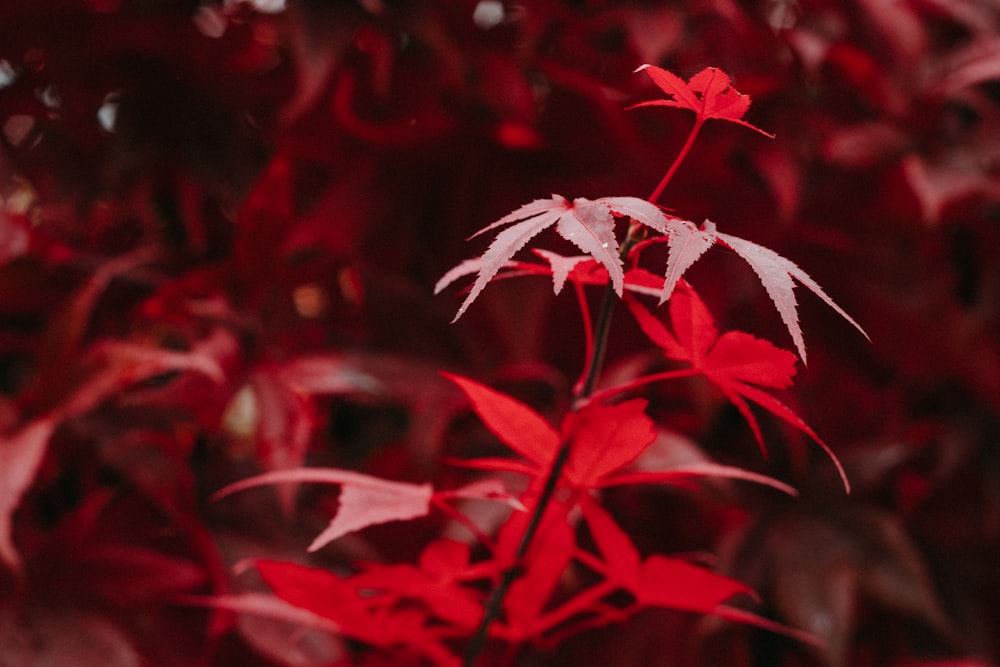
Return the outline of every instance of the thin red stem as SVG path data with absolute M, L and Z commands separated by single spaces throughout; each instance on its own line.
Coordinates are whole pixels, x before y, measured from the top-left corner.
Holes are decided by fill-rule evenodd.
M 574 386 L 574 393 L 577 394 L 581 391 L 586 378 L 594 361 L 594 335 L 592 319 L 584 288 L 580 282 L 574 281 L 573 285 L 580 308 L 582 323 L 584 329 L 585 343 L 585 350 L 586 364 L 577 382 Z
M 638 378 L 630 382 L 593 393 L 590 397 L 590 402 L 596 402 L 621 393 L 656 382 L 690 377 L 698 375 L 702 372 L 694 368 L 681 369 L 652 374 Z
M 648 197 L 648 201 L 655 204 L 662 194 L 666 187 L 689 152 L 705 120 L 699 116 L 696 121 L 685 143 L 676 157 L 674 161 L 651 195 Z
M 543 483 L 543 489 L 532 511 L 528 524 L 515 552 L 514 565 L 503 572 L 499 581 L 488 597 L 484 607 L 484 615 L 466 648 L 463 663 L 464 667 L 473 667 L 484 648 L 492 623 L 499 616 L 504 598 L 511 586 L 521 573 L 520 562 L 528 550 L 541 522 L 546 509 L 557 488 L 563 469 L 569 459 L 571 441 L 567 440 L 560 443 L 557 453 Z M 588 402 L 592 397 L 605 355 L 612 316 L 617 296 L 609 280 L 601 305 L 592 337 L 588 341 L 588 360 L 581 377 L 574 390 L 574 411 Z M 651 204 L 656 202 L 689 152 L 704 121 L 700 116 L 696 121 L 685 143 L 660 183 L 648 199 Z M 640 229 L 633 225 L 620 249 L 620 256 L 624 259 L 635 244 L 641 240 Z M 584 317 L 589 319 L 589 311 L 584 310 Z M 608 396 L 616 390 L 604 390 Z
M 492 538 L 480 529 L 478 525 L 467 516 L 450 505 L 446 502 L 433 497 L 431 502 L 438 510 L 457 521 L 464 527 L 470 531 L 482 544 L 492 552 L 496 550 L 496 545 Z

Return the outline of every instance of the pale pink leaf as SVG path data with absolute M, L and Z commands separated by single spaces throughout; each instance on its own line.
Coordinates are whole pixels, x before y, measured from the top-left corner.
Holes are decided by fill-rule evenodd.
M 483 263 L 481 258 L 472 258 L 464 260 L 454 267 L 449 270 L 435 283 L 434 290 L 434 294 L 438 294 L 457 280 L 463 277 L 477 273 L 482 269 Z
M 769 249 L 746 240 L 725 234 L 717 234 L 718 239 L 735 252 L 748 263 L 757 275 L 777 309 L 792 338 L 801 359 L 806 363 L 806 350 L 798 318 L 793 278 L 811 291 L 867 338 L 869 338 L 861 326 L 833 301 L 813 279 L 794 263 Z
M 685 272 L 710 248 L 716 243 L 715 226 L 708 220 L 700 231 L 693 222 L 677 220 L 672 224 L 667 235 L 668 251 L 668 259 L 664 282 L 660 296 L 660 304 L 670 299 L 677 283 Z
M 308 550 L 313 551 L 346 534 L 371 525 L 420 517 L 429 513 L 434 492 L 431 484 L 417 484 L 387 480 L 352 471 L 329 468 L 300 468 L 292 470 L 275 471 L 248 478 L 227 486 L 215 493 L 212 499 L 218 499 L 236 492 L 263 485 L 298 483 L 323 483 L 341 486 L 338 509 L 328 527 L 313 541 Z
M 615 292 L 621 295 L 623 288 L 623 273 L 622 260 L 618 252 L 618 245 L 614 230 L 614 219 L 609 208 L 605 204 L 583 198 L 579 198 L 573 201 L 568 212 L 560 216 L 556 226 L 557 233 L 573 243 L 584 252 L 589 254 L 606 268 L 610 276 Z
M 339 355 L 324 355 L 318 354 L 298 357 L 283 364 L 278 372 L 282 379 L 295 391 L 307 394 L 327 395 L 331 394 L 376 393 L 383 389 L 379 381 Z
M 25 425 L 11 436 L 0 439 L 0 559 L 14 570 L 19 570 L 21 566 L 21 559 L 12 539 L 12 517 L 20 502 L 23 495 L 30 486 L 34 478 L 55 427 L 54 419 L 49 417 L 36 420 Z
M 548 227 L 555 226 L 558 233 L 603 265 L 616 292 L 621 295 L 624 288 L 624 271 L 614 230 L 615 220 L 613 213 L 628 216 L 661 232 L 667 230 L 667 218 L 654 205 L 632 197 L 616 197 L 593 200 L 578 198 L 571 202 L 562 196 L 553 194 L 550 199 L 530 202 L 479 231 L 474 236 L 507 225 L 513 225 L 498 233 L 484 254 L 476 260 L 466 260 L 445 274 L 436 284 L 435 291 L 439 291 L 460 277 L 477 271 L 477 276 L 468 295 L 460 307 L 453 321 L 459 318 L 500 270 L 534 237 Z M 561 267 L 556 267 L 563 279 L 556 281 L 557 292 L 565 280 Z
M 527 511 L 527 509 L 519 499 L 509 493 L 503 481 L 498 478 L 488 478 L 475 481 L 453 490 L 437 491 L 434 495 L 438 498 L 447 499 L 451 498 L 492 500 L 506 504 L 519 511 Z
M 453 321 L 457 321 L 490 281 L 508 260 L 540 232 L 556 223 L 564 212 L 556 208 L 542 211 L 534 217 L 522 221 L 498 234 L 481 258 L 482 265 L 470 292 L 460 307 Z M 559 202 L 552 202 L 557 206 Z
M 329 526 L 313 540 L 306 550 L 312 552 L 347 534 L 371 525 L 418 518 L 429 514 L 433 489 L 430 484 L 417 485 L 379 480 L 377 484 L 344 484 L 338 499 L 339 508 Z
M 522 221 L 552 211 L 554 207 L 567 207 L 568 203 L 564 197 L 553 193 L 550 199 L 537 199 L 522 206 L 471 235 L 467 240 L 474 238 L 488 231 L 513 223 Z
M 537 248 L 534 252 L 545 260 L 550 264 L 552 273 L 554 293 L 558 295 L 562 290 L 571 271 L 580 263 L 591 259 L 590 255 L 584 255 L 565 257 L 553 252 Z
M 795 264 L 774 251 L 744 239 L 718 232 L 714 223 L 706 219 L 700 229 L 689 221 L 672 221 L 670 233 L 667 240 L 669 253 L 666 274 L 660 298 L 661 303 L 669 299 L 679 278 L 715 243 L 721 243 L 731 249 L 751 266 L 769 295 L 791 336 L 801 359 L 806 362 L 806 349 L 798 318 L 797 301 L 794 292 L 796 281 L 809 289 L 867 338 L 864 329 L 841 308 L 833 300 L 810 276 Z
M 604 197 L 597 200 L 608 207 L 612 211 L 617 214 L 627 216 L 634 220 L 663 234 L 668 234 L 670 229 L 667 223 L 675 218 L 666 216 L 658 206 L 646 200 L 635 197 Z

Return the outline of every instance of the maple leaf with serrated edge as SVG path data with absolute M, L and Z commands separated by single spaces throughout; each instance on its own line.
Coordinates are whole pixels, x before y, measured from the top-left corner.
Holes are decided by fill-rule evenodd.
M 709 119 L 718 119 L 737 123 L 772 138 L 773 135 L 743 120 L 743 116 L 749 108 L 751 101 L 749 96 L 740 93 L 733 88 L 729 76 L 719 69 L 712 67 L 706 68 L 693 76 L 686 82 L 675 74 L 656 66 L 647 64 L 635 69 L 636 72 L 644 71 L 650 76 L 654 83 L 672 98 L 644 102 L 628 107 L 664 106 L 691 110 L 698 116 L 696 121 L 699 125 Z
M 658 471 L 631 473 L 624 470 L 655 440 L 657 434 L 654 424 L 644 412 L 646 401 L 635 399 L 611 406 L 591 403 L 569 414 L 563 421 L 561 430 L 557 430 L 535 411 L 513 398 L 462 376 L 441 373 L 457 385 L 470 400 L 472 408 L 491 432 L 524 460 L 485 458 L 462 460 L 461 465 L 478 469 L 515 471 L 540 480 L 548 471 L 563 440 L 573 443 L 560 481 L 563 485 L 579 489 L 608 487 L 628 483 L 675 483 L 691 477 L 720 477 L 744 480 L 766 485 L 794 495 L 794 489 L 773 478 L 729 466 L 701 463 Z
M 667 217 L 654 205 L 644 200 L 632 197 L 607 197 L 594 200 L 579 197 L 571 201 L 554 193 L 550 199 L 539 199 L 524 205 L 477 232 L 471 238 L 500 227 L 512 225 L 498 233 L 486 251 L 477 261 L 478 274 L 470 292 L 460 307 L 453 321 L 457 321 L 502 267 L 537 234 L 554 225 L 560 235 L 602 264 L 607 270 L 616 293 L 621 296 L 624 285 L 623 265 L 614 231 L 615 215 L 627 216 L 662 233 L 667 233 Z M 435 288 L 436 294 L 459 275 L 466 273 L 469 265 L 464 262 L 440 278 Z
M 608 577 L 631 592 L 642 605 L 666 607 L 704 613 L 713 613 L 724 602 L 741 593 L 753 595 L 751 589 L 745 584 L 702 568 L 681 559 L 654 555 L 642 560 L 631 540 L 605 509 L 589 497 L 581 500 L 582 513 L 595 544 L 606 563 Z
M 670 231 L 664 239 L 651 239 L 652 243 L 665 241 L 668 245 L 668 259 L 664 283 L 660 297 L 661 304 L 670 299 L 681 276 L 710 248 L 717 243 L 727 246 L 751 266 L 773 302 L 791 336 L 803 364 L 807 361 L 806 349 L 798 319 L 797 303 L 794 291 L 796 281 L 808 288 L 867 338 L 867 334 L 860 325 L 835 303 L 809 275 L 795 264 L 772 250 L 741 238 L 718 232 L 714 223 L 706 219 L 700 229 L 693 223 L 676 219 L 670 221 Z
M 542 249 L 531 249 L 535 254 L 545 260 L 545 264 L 537 262 L 516 261 L 512 260 L 504 263 L 495 275 L 496 280 L 525 276 L 551 276 L 553 281 L 553 290 L 556 295 L 560 294 L 567 281 L 584 285 L 606 286 L 609 280 L 609 275 L 604 267 L 588 255 L 564 256 L 554 252 Z M 663 279 L 656 276 L 642 268 L 632 268 L 624 271 L 624 289 L 638 293 L 657 296 L 662 292 Z M 483 265 L 481 258 L 465 260 L 446 273 L 437 283 L 434 291 L 439 292 L 460 278 L 479 272 Z
M 656 554 L 643 559 L 628 535 L 591 494 L 580 494 L 576 501 L 593 544 L 587 549 L 575 540 L 576 524 L 568 519 L 566 506 L 547 512 L 548 521 L 542 535 L 554 535 L 549 544 L 541 545 L 527 561 L 516 599 L 513 586 L 505 607 L 507 626 L 495 629 L 494 636 L 520 642 L 550 634 L 549 645 L 557 645 L 558 640 L 586 629 L 624 620 L 648 607 L 658 607 L 716 616 L 728 620 L 755 626 L 814 644 L 820 642 L 814 635 L 769 620 L 751 612 L 726 605 L 732 598 L 743 595 L 758 599 L 753 590 L 744 583 L 713 571 L 687 559 Z M 550 598 L 564 571 L 574 560 L 600 578 L 553 603 Z M 628 603 L 621 592 L 627 593 L 632 600 Z
M 655 316 L 630 295 L 625 300 L 644 333 L 672 359 L 688 363 L 721 391 L 737 408 L 748 423 L 762 451 L 767 453 L 758 423 L 747 402 L 752 401 L 815 440 L 831 457 L 848 492 L 850 486 L 840 462 L 829 447 L 795 412 L 764 389 L 785 389 L 789 387 L 796 372 L 794 355 L 748 333 L 736 331 L 725 332 L 720 336 L 710 312 L 696 292 L 684 283 L 679 283 L 670 300 L 669 311 L 673 333 Z

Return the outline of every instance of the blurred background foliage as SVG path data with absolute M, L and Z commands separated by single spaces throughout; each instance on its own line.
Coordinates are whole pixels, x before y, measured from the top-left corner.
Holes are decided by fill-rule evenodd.
M 1000 7 L 995 0 L 432 1 L 44 0 L 0 5 L 0 433 L 0 509 L 5 572 L 0 578 L 0 665 L 334 665 L 357 649 L 332 635 L 178 604 L 178 594 L 253 591 L 259 583 L 231 574 L 231 564 L 261 555 L 343 569 L 356 559 L 411 559 L 443 521 L 368 530 L 306 560 L 303 549 L 337 498 L 316 489 L 207 502 L 222 484 L 263 469 L 330 464 L 399 479 L 446 481 L 462 476 L 441 459 L 491 445 L 437 371 L 445 368 L 485 380 L 552 415 L 564 408 L 584 350 L 572 301 L 529 279 L 493 285 L 459 324 L 449 326 L 457 295 L 432 296 L 433 284 L 451 265 L 482 250 L 466 236 L 526 201 L 556 192 L 569 197 L 646 196 L 685 139 L 691 119 L 680 111 L 624 108 L 659 95 L 634 68 L 652 62 L 687 77 L 707 66 L 721 67 L 754 100 L 747 120 L 777 135 L 773 141 L 728 124 L 710 125 L 661 201 L 674 213 L 771 247 L 801 265 L 870 332 L 870 346 L 807 295 L 801 308 L 811 364 L 798 375 L 797 406 L 844 460 L 856 491 L 845 497 L 827 461 L 774 425 L 772 459 L 763 462 L 736 412 L 714 395 L 658 389 L 651 410 L 692 452 L 784 477 L 804 492 L 795 501 L 724 485 L 690 492 L 640 489 L 609 492 L 605 502 L 645 550 L 715 551 L 721 568 L 760 590 L 767 615 L 823 636 L 829 647 L 820 653 L 779 637 L 664 612 L 571 639 L 553 653 L 523 653 L 522 665 L 971 665 L 1000 659 L 1000 124 Z M 720 322 L 791 346 L 764 293 L 741 263 L 723 254 L 705 259 L 689 276 Z M 654 362 L 636 327 L 619 317 L 612 340 L 609 375 Z

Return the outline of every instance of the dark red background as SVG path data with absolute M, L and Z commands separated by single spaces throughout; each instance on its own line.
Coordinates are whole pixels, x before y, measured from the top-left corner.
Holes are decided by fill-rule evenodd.
M 1000 6 L 987 0 L 728 0 L 505 3 L 497 25 L 483 21 L 501 2 L 291 2 L 283 12 L 257 11 L 252 3 L 139 0 L 44 0 L 0 4 L 0 423 L 7 435 L 55 410 L 63 416 L 12 517 L 12 535 L 25 569 L 0 576 L 0 664 L 133 665 L 329 664 L 347 647 L 318 638 L 298 663 L 288 628 L 175 605 L 177 593 L 224 593 L 244 585 L 228 574 L 233 562 L 259 556 L 297 560 L 327 517 L 331 499 L 307 488 L 292 519 L 265 495 L 211 504 L 207 496 L 227 482 L 271 466 L 336 465 L 396 479 L 445 481 L 458 474 L 439 458 L 491 446 L 436 372 L 444 367 L 489 382 L 550 413 L 564 408 L 584 351 L 572 298 L 553 298 L 546 280 L 494 283 L 458 324 L 450 325 L 460 295 L 431 293 L 444 271 L 485 248 L 467 235 L 537 196 L 647 196 L 672 160 L 693 120 L 680 110 L 624 108 L 660 94 L 635 67 L 652 62 L 687 78 L 708 65 L 722 68 L 753 101 L 747 120 L 777 135 L 773 140 L 724 122 L 709 123 L 661 202 L 677 214 L 773 248 L 802 266 L 871 333 L 871 345 L 806 292 L 801 307 L 810 363 L 797 377 L 798 408 L 844 460 L 856 490 L 845 497 L 827 460 L 771 425 L 772 459 L 763 462 L 737 414 L 722 403 L 662 392 L 653 404 L 711 456 L 787 479 L 804 493 L 795 503 L 741 492 L 623 492 L 606 499 L 644 551 L 716 551 L 722 568 L 762 592 L 765 612 L 793 625 L 821 624 L 831 645 L 825 660 L 785 639 L 665 613 L 642 615 L 627 626 L 578 636 L 551 655 L 525 653 L 518 665 L 913 665 L 967 655 L 998 661 L 1000 515 Z M 721 324 L 792 344 L 751 271 L 720 252 L 703 260 L 689 276 Z M 419 523 L 365 532 L 318 555 L 311 563 L 337 569 L 357 558 L 411 559 L 435 526 Z M 155 366 L 140 374 L 107 340 L 125 340 L 155 349 L 204 352 L 222 366 L 223 382 Z M 285 391 L 281 371 L 304 355 L 329 382 L 311 401 Z M 612 366 L 649 350 L 633 324 L 619 317 L 609 353 Z M 261 429 L 251 434 L 232 403 L 256 390 Z M 13 498 L 14 461 L 0 471 L 0 500 Z

